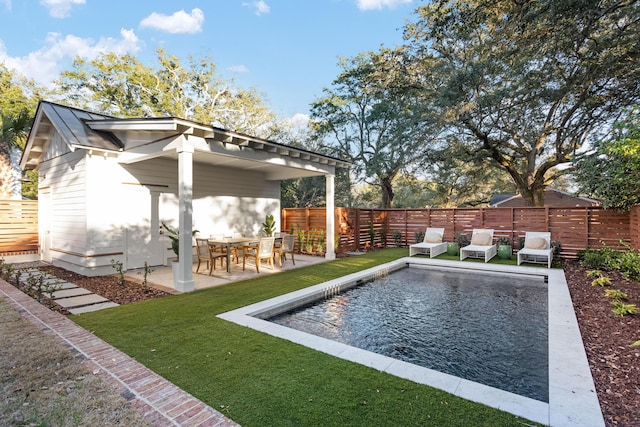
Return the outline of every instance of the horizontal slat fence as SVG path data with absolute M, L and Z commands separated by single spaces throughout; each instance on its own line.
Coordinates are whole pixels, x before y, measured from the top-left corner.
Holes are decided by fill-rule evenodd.
M 336 228 L 340 235 L 340 251 L 362 250 L 371 245 L 370 230 L 374 233 L 373 246 L 394 246 L 394 236 L 401 236 L 401 247 L 415 243 L 417 233 L 424 232 L 427 227 L 445 228 L 445 241 L 454 241 L 458 232 L 470 235 L 474 228 L 494 228 L 494 238 L 505 236 L 512 240 L 513 246 L 517 247 L 519 238 L 523 237 L 527 231 L 549 231 L 553 241 L 560 241 L 562 249 L 561 256 L 575 258 L 578 251 L 587 248 L 599 248 L 604 245 L 620 250 L 624 243 L 640 250 L 640 206 L 636 206 L 629 213 L 595 207 L 531 207 L 509 208 L 453 208 L 431 209 L 358 209 L 336 208 Z M 325 229 L 325 208 L 303 209 L 287 208 L 282 211 L 283 230 L 302 229 Z
M 5 254 L 31 252 L 38 252 L 38 201 L 12 200 L 0 200 L 0 254 Z

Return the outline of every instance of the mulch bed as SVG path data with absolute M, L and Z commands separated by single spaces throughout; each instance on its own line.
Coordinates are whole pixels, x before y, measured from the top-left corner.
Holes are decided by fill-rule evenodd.
M 606 288 L 591 285 L 593 279 L 587 276 L 586 269 L 575 260 L 565 260 L 564 269 L 598 396 L 607 426 L 640 426 L 640 347 L 629 346 L 640 339 L 640 314 L 622 316 L 612 313 L 611 300 L 605 296 L 605 289 L 618 289 L 629 295 L 626 303 L 634 304 L 640 309 L 640 281 L 631 280 L 616 271 L 603 271 L 603 274 L 611 279 L 612 284 Z
M 148 286 L 146 290 L 140 282 L 133 281 L 125 279 L 123 285 L 119 284 L 119 277 L 115 275 L 90 277 L 81 275 L 58 267 L 50 266 L 40 267 L 40 270 L 45 271 L 63 280 L 74 284 L 81 287 L 121 305 L 162 297 L 170 295 L 170 293 Z
M 631 347 L 632 343 L 640 340 L 640 314 L 623 316 L 616 315 L 612 311 L 611 300 L 604 295 L 605 289 L 617 289 L 626 293 L 629 298 L 626 302 L 640 307 L 640 282 L 628 279 L 617 271 L 605 271 L 605 275 L 611 279 L 612 283 L 609 287 L 591 286 L 592 279 L 586 275 L 587 269 L 574 260 L 564 260 L 564 269 L 600 403 L 607 426 L 640 426 L 640 347 Z M 73 283 L 120 304 L 126 304 L 169 295 L 169 293 L 153 288 L 144 289 L 140 283 L 126 280 L 123 286 L 118 283 L 118 276 L 87 277 L 58 268 L 49 266 L 41 268 L 60 278 Z

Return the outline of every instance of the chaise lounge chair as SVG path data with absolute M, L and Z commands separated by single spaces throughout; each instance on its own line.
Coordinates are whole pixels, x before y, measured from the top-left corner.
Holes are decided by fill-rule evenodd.
M 471 244 L 460 249 L 460 260 L 464 260 L 466 258 L 484 258 L 485 262 L 487 262 L 497 254 L 497 245 L 493 244 L 493 239 L 494 229 L 474 229 L 472 235 Z
M 447 251 L 447 243 L 443 242 L 444 228 L 427 228 L 422 242 L 410 245 L 410 256 L 418 254 L 429 254 L 430 258 L 433 258 Z
M 517 254 L 517 264 L 519 265 L 523 262 L 547 264 L 550 269 L 553 257 L 553 250 L 551 247 L 550 236 L 551 232 L 526 232 L 524 246 Z

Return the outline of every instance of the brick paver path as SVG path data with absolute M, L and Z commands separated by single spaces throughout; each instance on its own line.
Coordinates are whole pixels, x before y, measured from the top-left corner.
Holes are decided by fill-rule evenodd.
M 54 338 L 73 353 L 93 372 L 108 382 L 155 426 L 188 426 L 192 427 L 223 426 L 237 426 L 237 424 L 128 356 L 79 326 L 62 315 L 47 308 L 5 281 L 0 279 L 0 296 L 6 300 L 25 318 L 36 325 L 40 329 Z

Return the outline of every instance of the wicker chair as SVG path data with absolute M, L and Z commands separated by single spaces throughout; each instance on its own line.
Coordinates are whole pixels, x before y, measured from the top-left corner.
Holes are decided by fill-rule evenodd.
M 281 244 L 276 248 L 275 252 L 278 256 L 279 265 L 281 268 L 284 260 L 286 260 L 286 254 L 291 254 L 291 259 L 294 266 L 295 264 L 294 254 L 295 240 L 295 235 L 283 235 Z
M 198 273 L 200 266 L 202 261 L 206 261 L 209 269 L 209 274 L 210 276 L 215 268 L 216 259 L 220 259 L 221 268 L 226 257 L 226 254 L 222 252 L 218 252 L 213 249 L 209 244 L 207 239 L 196 238 L 197 254 L 198 264 L 196 269 L 196 273 Z
M 246 260 L 251 257 L 255 259 L 256 270 L 259 274 L 260 263 L 264 260 L 268 261 L 272 270 L 274 269 L 273 258 L 274 245 L 275 237 L 264 237 L 259 240 L 258 246 L 244 246 L 242 249 L 244 253 L 243 260 L 243 271 L 245 270 Z

